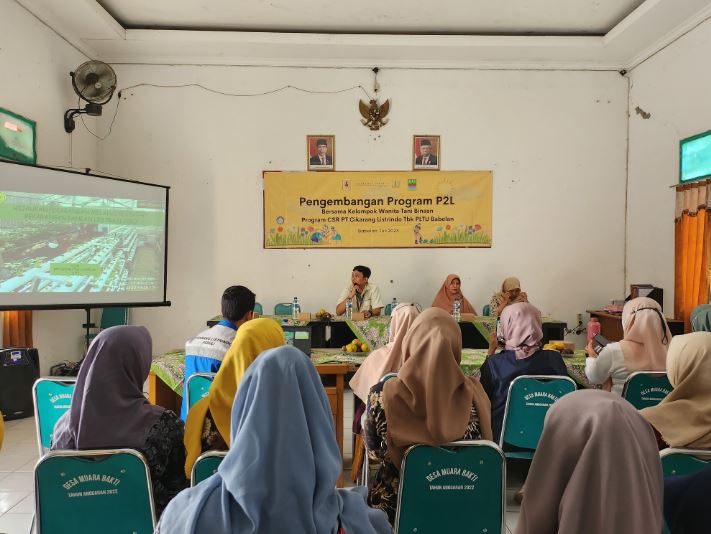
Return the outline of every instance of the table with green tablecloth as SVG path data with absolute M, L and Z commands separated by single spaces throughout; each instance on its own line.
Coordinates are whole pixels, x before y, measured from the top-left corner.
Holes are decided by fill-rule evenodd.
M 313 319 L 309 321 L 296 320 L 288 316 L 265 316 L 273 319 L 285 326 L 312 326 L 312 328 L 329 326 L 334 329 L 345 323 L 352 335 L 362 343 L 366 343 L 372 349 L 384 346 L 388 341 L 390 316 L 377 316 L 362 320 L 351 320 L 341 316 L 334 316 L 324 321 Z M 465 347 L 481 349 L 487 347 L 492 333 L 496 327 L 496 318 L 492 316 L 476 316 L 472 319 L 460 321 Z M 544 343 L 552 339 L 562 339 L 566 323 L 545 316 L 542 320 L 544 335 Z M 215 316 L 206 323 L 210 326 L 220 320 L 222 316 Z M 346 340 L 341 333 L 343 340 L 338 344 L 345 344 Z M 477 335 L 472 337 L 472 331 Z

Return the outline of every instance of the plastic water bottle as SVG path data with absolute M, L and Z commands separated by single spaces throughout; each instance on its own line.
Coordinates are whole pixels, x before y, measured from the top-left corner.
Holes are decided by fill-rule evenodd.
M 392 313 L 395 309 L 398 304 L 397 300 L 394 296 L 391 303 L 390 313 Z
M 598 319 L 593 317 L 588 321 L 586 331 L 587 329 L 587 342 L 589 343 L 593 337 L 601 332 L 601 325 Z
M 292 319 L 297 320 L 301 311 L 300 305 L 298 300 L 298 296 L 293 298 L 292 309 Z
M 352 312 L 353 308 L 352 299 L 348 298 L 346 301 L 345 315 L 346 319 L 352 319 Z
M 452 314 L 455 321 L 459 322 L 461 319 L 461 304 L 459 299 L 455 299 L 453 303 L 453 307 Z

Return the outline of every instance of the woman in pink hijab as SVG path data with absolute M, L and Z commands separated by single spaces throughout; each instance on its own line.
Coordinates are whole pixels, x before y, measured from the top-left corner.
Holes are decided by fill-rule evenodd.
M 515 303 L 505 307 L 501 313 L 499 334 L 505 344 L 504 350 L 493 356 L 488 357 L 481 368 L 481 383 L 491 402 L 492 420 L 492 428 L 495 441 L 499 441 L 509 385 L 516 377 L 524 375 L 548 375 L 567 376 L 567 370 L 559 351 L 541 350 L 542 340 L 542 326 L 540 310 L 528 303 Z
M 434 299 L 431 307 L 439 308 L 451 314 L 453 309 L 454 300 L 459 300 L 461 305 L 460 313 L 471 313 L 476 315 L 476 311 L 469 301 L 464 297 L 461 291 L 461 280 L 458 274 L 449 274 Z
M 645 297 L 641 297 L 628 301 L 624 306 L 622 315 L 623 339 L 619 342 L 610 343 L 603 348 L 598 356 L 589 344 L 587 348 L 588 356 L 585 370 L 588 380 L 594 384 L 601 384 L 604 389 L 621 395 L 624 383 L 630 373 L 637 371 L 666 371 L 666 360 L 667 350 L 672 337 L 660 306 L 655 300 Z
M 349 383 L 352 390 L 363 402 L 367 401 L 368 392 L 385 374 L 398 371 L 402 364 L 402 342 L 411 324 L 420 313 L 415 304 L 407 303 L 399 303 L 392 312 L 389 330 L 389 341 L 386 345 L 371 352 L 359 368 Z

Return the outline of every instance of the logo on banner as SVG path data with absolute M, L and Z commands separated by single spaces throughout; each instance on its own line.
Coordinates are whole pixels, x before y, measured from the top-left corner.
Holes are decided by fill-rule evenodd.
M 416 190 L 417 188 L 417 179 L 415 178 L 409 178 L 408 181 L 408 190 Z
M 342 189 L 346 191 L 350 191 L 351 189 L 351 181 L 349 180 L 343 180 L 342 183 Z

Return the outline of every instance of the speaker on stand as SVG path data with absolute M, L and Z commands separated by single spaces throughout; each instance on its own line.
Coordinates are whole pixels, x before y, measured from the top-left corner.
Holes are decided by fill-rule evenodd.
M 39 360 L 37 348 L 7 348 L 0 350 L 0 411 L 6 420 L 18 419 L 33 416 L 32 386 L 39 375 Z

